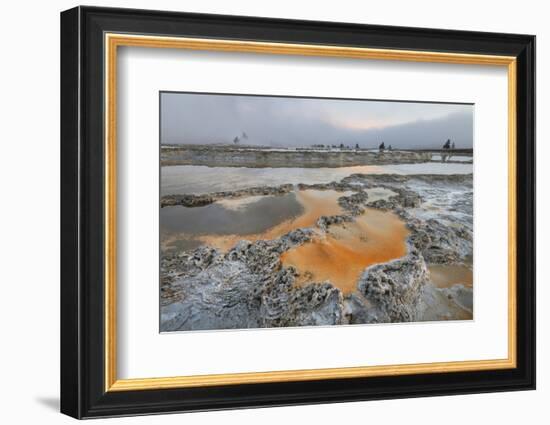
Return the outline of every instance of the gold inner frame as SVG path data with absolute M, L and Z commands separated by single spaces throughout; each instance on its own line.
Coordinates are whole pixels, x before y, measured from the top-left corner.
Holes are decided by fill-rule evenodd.
M 502 56 L 347 47 L 333 46 L 190 38 L 169 37 L 105 33 L 105 41 L 105 173 L 105 302 L 105 391 L 123 391 L 260 383 L 382 376 L 491 370 L 515 368 L 517 363 L 516 354 L 516 255 L 517 251 L 516 220 L 516 58 L 512 56 Z M 146 378 L 118 379 L 116 370 L 117 358 L 116 290 L 116 207 L 116 183 L 117 51 L 118 46 L 241 52 L 271 54 L 333 57 L 400 61 L 502 66 L 507 67 L 508 77 L 508 356 L 504 359 L 426 363 L 279 371 Z

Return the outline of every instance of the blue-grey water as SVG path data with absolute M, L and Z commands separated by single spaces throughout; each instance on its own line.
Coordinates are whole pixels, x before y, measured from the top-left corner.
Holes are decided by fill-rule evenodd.
M 354 173 L 377 174 L 472 174 L 473 164 L 437 163 L 398 164 L 373 166 L 358 166 L 334 168 L 255 168 L 233 167 L 216 167 L 181 165 L 161 167 L 161 195 L 176 194 L 195 194 L 237 190 L 263 185 L 274 186 L 285 184 L 306 184 L 327 183 L 340 180 Z
M 254 201 L 243 205 L 238 204 L 240 200 L 235 200 L 234 206 L 219 202 L 204 206 L 191 208 L 179 206 L 165 207 L 160 210 L 160 220 L 162 231 L 169 233 L 184 233 L 188 235 L 203 235 L 207 234 L 230 235 L 243 235 L 263 232 L 277 224 L 302 213 L 303 208 L 296 198 L 296 194 L 291 192 L 280 196 L 269 196 L 255 197 Z

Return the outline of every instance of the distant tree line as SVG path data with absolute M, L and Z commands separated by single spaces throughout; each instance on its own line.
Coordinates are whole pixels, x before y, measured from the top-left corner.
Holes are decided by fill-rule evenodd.
M 343 142 L 339 144 L 312 144 L 311 147 L 318 149 L 346 149 L 351 150 L 353 149 L 357 150 L 361 150 L 359 143 L 355 143 L 354 149 L 352 145 L 345 145 Z M 378 150 L 382 152 L 385 151 L 391 151 L 394 149 L 390 143 L 386 148 L 385 142 L 381 141 L 378 146 Z M 454 150 L 455 148 L 455 143 L 448 139 L 443 145 L 443 149 L 447 149 Z
M 239 144 L 241 140 L 248 140 L 248 136 L 246 132 L 243 131 L 240 138 L 237 136 L 233 139 L 233 143 L 235 144 Z

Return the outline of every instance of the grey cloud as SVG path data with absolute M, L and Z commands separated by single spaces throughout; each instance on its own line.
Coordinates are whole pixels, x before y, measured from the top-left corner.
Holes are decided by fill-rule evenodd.
M 471 147 L 473 142 L 473 106 L 468 105 L 400 102 L 364 101 L 257 96 L 220 95 L 179 93 L 162 93 L 161 98 L 161 125 L 162 143 L 192 144 L 213 143 L 229 143 L 244 131 L 249 137 L 246 143 L 262 145 L 283 146 L 308 146 L 312 144 L 358 144 L 364 148 L 375 147 L 381 140 L 398 148 L 416 148 L 441 146 L 447 138 L 455 141 L 457 147 Z

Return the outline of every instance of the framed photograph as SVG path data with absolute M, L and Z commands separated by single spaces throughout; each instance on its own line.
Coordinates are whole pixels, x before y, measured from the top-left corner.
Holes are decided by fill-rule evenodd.
M 119 9 L 79 7 L 61 13 L 61 246 L 61 412 L 80 418 L 533 389 L 535 385 L 535 36 Z

